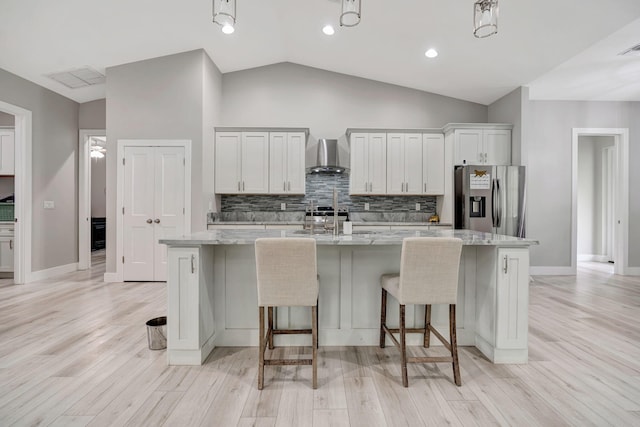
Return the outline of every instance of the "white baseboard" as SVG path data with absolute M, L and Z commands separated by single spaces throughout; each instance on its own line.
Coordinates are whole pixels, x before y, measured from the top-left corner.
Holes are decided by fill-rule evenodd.
M 627 267 L 625 270 L 625 274 L 631 276 L 640 276 L 640 267 Z
M 605 263 L 609 261 L 608 257 L 604 255 L 590 254 L 580 254 L 578 255 L 577 256 L 577 260 L 580 261 L 584 261 L 601 262 Z
M 533 275 L 576 275 L 576 270 L 571 267 L 560 267 L 530 266 L 530 274 Z
M 122 280 L 119 280 L 118 273 L 104 273 L 103 280 L 104 282 L 109 283 L 122 282 Z
M 60 275 L 69 273 L 77 271 L 78 263 L 73 263 L 54 267 L 51 268 L 33 272 L 29 276 L 29 282 L 31 282 L 53 278 Z

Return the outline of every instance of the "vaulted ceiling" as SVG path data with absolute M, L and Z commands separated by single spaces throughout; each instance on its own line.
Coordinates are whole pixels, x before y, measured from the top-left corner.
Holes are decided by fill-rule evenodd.
M 233 35 L 224 35 L 212 21 L 212 0 L 1 0 L 0 5 L 0 67 L 79 102 L 84 102 L 105 97 L 105 84 L 72 90 L 48 78 L 47 74 L 88 66 L 104 73 L 106 67 L 201 48 L 205 50 L 223 73 L 283 62 L 290 62 L 399 85 L 489 105 L 518 86 L 530 86 L 532 99 L 640 100 L 640 57 L 618 56 L 621 51 L 640 43 L 640 0 L 500 0 L 499 34 L 478 40 L 472 34 L 473 0 L 362 0 L 362 21 L 356 28 L 340 28 L 340 0 L 237 0 L 237 26 Z M 320 31 L 325 24 L 333 24 L 337 32 L 329 38 Z M 429 48 L 438 49 L 439 57 L 429 60 L 423 53 Z

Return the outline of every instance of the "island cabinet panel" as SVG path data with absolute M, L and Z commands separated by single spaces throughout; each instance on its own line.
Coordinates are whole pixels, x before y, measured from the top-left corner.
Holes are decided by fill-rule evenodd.
M 496 345 L 501 348 L 509 349 L 526 347 L 528 323 L 528 288 L 527 284 L 529 279 L 529 253 L 527 249 L 507 248 L 498 249 L 499 270 L 497 276 L 497 295 L 496 332 Z

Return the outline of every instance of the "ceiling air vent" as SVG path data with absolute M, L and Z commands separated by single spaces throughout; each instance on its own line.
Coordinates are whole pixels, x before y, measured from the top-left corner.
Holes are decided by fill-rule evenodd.
M 89 86 L 103 84 L 105 83 L 105 76 L 102 74 L 88 67 L 85 67 L 57 73 L 48 74 L 47 77 L 60 83 L 71 89 L 74 89 Z
M 620 53 L 619 54 L 619 55 L 624 56 L 640 56 L 640 44 L 638 44 Z

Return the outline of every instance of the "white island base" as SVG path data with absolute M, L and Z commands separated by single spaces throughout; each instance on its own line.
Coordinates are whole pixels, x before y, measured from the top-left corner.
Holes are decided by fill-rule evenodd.
M 402 238 L 410 236 L 434 236 L 461 237 L 465 243 L 462 253 L 457 309 L 458 345 L 475 346 L 493 363 L 526 363 L 528 358 L 527 331 L 528 325 L 529 246 L 538 242 L 465 230 L 446 231 L 396 232 L 355 236 L 315 236 L 318 243 L 318 270 L 320 278 L 319 313 L 319 342 L 321 346 L 366 346 L 379 345 L 380 292 L 379 278 L 381 274 L 398 271 Z M 172 365 L 200 365 L 215 346 L 258 346 L 258 318 L 254 246 L 255 237 L 299 236 L 290 231 L 269 230 L 233 231 L 226 230 L 197 233 L 187 237 L 160 241 L 168 245 L 168 363 Z M 310 328 L 309 307 L 278 308 L 277 325 L 282 328 Z M 446 337 L 448 329 L 448 306 L 433 306 L 432 322 Z M 407 327 L 422 327 L 424 323 L 424 306 L 407 306 Z M 276 335 L 276 345 L 310 345 L 310 338 L 305 336 Z M 389 323 L 398 318 L 398 303 L 390 297 L 387 312 Z M 407 345 L 419 345 L 422 341 L 419 334 L 408 334 Z

